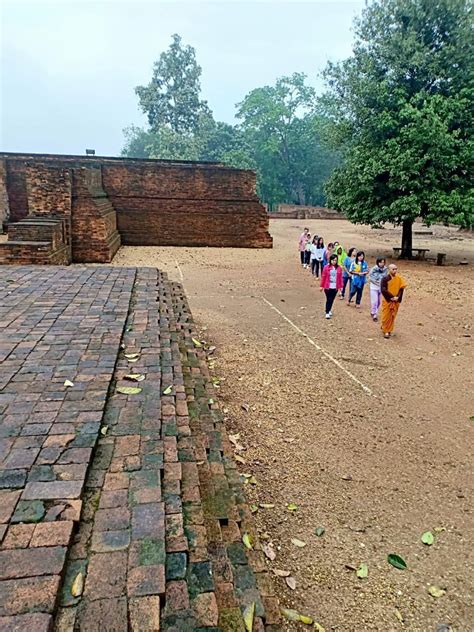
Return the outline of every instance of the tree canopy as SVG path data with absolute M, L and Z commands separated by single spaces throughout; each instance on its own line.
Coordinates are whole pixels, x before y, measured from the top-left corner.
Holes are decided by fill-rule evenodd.
M 403 225 L 402 255 L 411 256 L 411 226 L 418 216 L 426 222 L 451 222 L 466 226 L 473 225 L 474 202 L 472 175 L 474 150 L 472 137 L 474 92 L 472 10 L 468 0 L 376 0 L 364 10 L 361 19 L 356 22 L 356 39 L 352 57 L 339 64 L 328 64 L 325 74 L 329 89 L 319 105 L 330 122 L 326 130 L 335 146 L 342 152 L 343 162 L 334 171 L 326 186 L 330 203 L 344 212 L 351 221 L 375 225 L 390 222 Z

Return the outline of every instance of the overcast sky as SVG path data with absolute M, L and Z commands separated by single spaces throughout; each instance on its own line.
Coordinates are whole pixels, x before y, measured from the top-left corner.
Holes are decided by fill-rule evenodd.
M 320 89 L 322 84 L 317 76 L 328 60 L 340 60 L 350 55 L 352 42 L 352 20 L 363 8 L 364 2 L 335 0 L 298 2 L 217 0 L 213 2 L 189 1 L 71 1 L 67 0 L 45 1 L 1 0 L 1 53 L 0 150 L 82 154 L 86 148 L 94 148 L 99 155 L 118 155 L 123 144 L 123 128 L 131 124 L 145 125 L 145 117 L 140 113 L 134 87 L 150 81 L 153 63 L 170 43 L 172 34 L 176 33 L 196 49 L 198 62 L 202 68 L 202 96 L 208 101 L 216 119 L 232 123 L 235 105 L 253 88 L 272 83 L 280 76 L 301 70 L 308 75 L 310 83 Z

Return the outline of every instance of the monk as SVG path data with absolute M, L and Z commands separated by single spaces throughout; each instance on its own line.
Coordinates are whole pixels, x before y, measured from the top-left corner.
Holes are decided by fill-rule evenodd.
M 381 283 L 382 305 L 381 324 L 381 328 L 385 338 L 390 338 L 394 328 L 394 324 L 403 295 L 406 284 L 403 278 L 398 275 L 398 267 L 394 264 L 388 265 L 388 274 L 382 278 Z

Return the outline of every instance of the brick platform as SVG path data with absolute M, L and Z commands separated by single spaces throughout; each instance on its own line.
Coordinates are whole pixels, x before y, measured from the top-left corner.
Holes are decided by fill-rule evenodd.
M 248 604 L 256 603 L 254 630 L 278 630 L 279 610 L 240 481 L 208 371 L 205 349 L 193 345 L 194 327 L 182 287 L 170 284 L 157 269 L 0 267 L 0 605 L 0 629 L 71 630 L 159 630 L 244 630 L 242 611 Z M 253 536 L 254 549 L 248 552 L 241 540 L 245 531 Z M 121 394 L 117 389 L 126 385 L 142 389 L 138 394 Z M 137 383 L 124 379 L 129 373 L 145 377 Z

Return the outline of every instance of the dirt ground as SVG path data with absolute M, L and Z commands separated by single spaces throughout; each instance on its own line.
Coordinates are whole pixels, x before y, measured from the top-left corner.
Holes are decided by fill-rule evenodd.
M 168 271 L 171 277 L 184 283 L 192 310 L 206 340 L 217 346 L 214 372 L 222 381 L 218 396 L 227 413 L 228 431 L 239 434 L 246 463 L 240 465 L 242 473 L 254 474 L 256 485 L 248 485 L 249 502 L 275 504 L 274 508 L 259 508 L 255 515 L 258 529 L 276 549 L 277 557 L 270 567 L 290 571 L 297 589 L 288 588 L 284 578 L 274 576 L 282 605 L 312 616 L 328 631 L 400 630 L 421 631 L 471 630 L 474 617 L 472 532 L 472 443 L 474 404 L 472 393 L 472 298 L 474 294 L 474 240 L 453 229 L 435 227 L 433 235 L 415 236 L 414 244 L 430 248 L 430 255 L 448 253 L 448 266 L 438 268 L 431 262 L 399 262 L 399 270 L 409 283 L 396 325 L 396 337 L 385 341 L 369 315 L 369 294 L 366 290 L 360 312 L 337 300 L 332 321 L 324 320 L 323 297 L 315 280 L 298 263 L 297 240 L 304 224 L 296 220 L 272 220 L 274 250 L 166 248 L 121 248 L 113 264 L 157 266 Z M 308 228 L 330 240 L 365 249 L 371 263 L 377 255 L 390 255 L 392 246 L 399 246 L 400 230 L 356 227 L 345 221 L 311 221 Z M 387 554 L 398 553 L 409 567 L 400 571 L 387 563 Z M 421 543 L 421 535 L 430 529 L 436 538 L 432 546 Z M 358 578 L 355 571 L 362 562 L 368 565 L 368 578 Z M 447 591 L 437 599 L 429 594 L 430 585 Z M 287 623 L 288 630 L 305 629 L 303 624 Z M 307 544 L 301 549 L 290 542 L 295 537 Z M 322 537 L 314 534 L 317 527 L 326 529 Z M 460 267 L 459 261 L 467 258 L 469 265 Z M 290 503 L 298 505 L 296 511 L 287 510 Z

